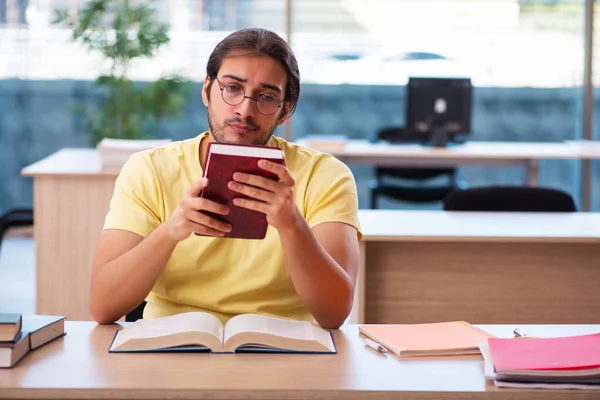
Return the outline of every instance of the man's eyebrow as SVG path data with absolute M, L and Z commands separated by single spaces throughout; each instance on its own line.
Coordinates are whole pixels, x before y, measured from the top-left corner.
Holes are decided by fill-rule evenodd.
M 262 87 L 273 90 L 280 94 L 282 93 L 282 91 L 278 86 L 262 82 L 260 84 L 261 88 Z
M 282 93 L 282 89 L 275 85 L 263 82 L 262 83 L 261 81 L 260 86 L 266 88 L 266 89 L 270 89 L 277 92 L 281 94 Z M 223 78 L 229 78 L 238 81 L 242 83 L 245 83 L 249 80 L 230 74 L 226 74 L 221 77 Z
M 228 78 L 233 79 L 240 82 L 245 83 L 247 82 L 247 79 L 243 78 L 230 74 L 226 74 L 221 77 L 223 78 Z

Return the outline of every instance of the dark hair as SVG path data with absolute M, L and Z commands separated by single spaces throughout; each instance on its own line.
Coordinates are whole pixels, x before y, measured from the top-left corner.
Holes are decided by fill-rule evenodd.
M 295 56 L 287 42 L 274 32 L 265 29 L 255 28 L 246 28 L 232 33 L 222 40 L 215 48 L 208 59 L 206 71 L 210 81 L 208 88 L 209 92 L 221 66 L 223 60 L 232 52 L 241 52 L 241 54 L 256 55 L 266 55 L 276 60 L 283 66 L 287 73 L 287 80 L 284 101 L 293 103 L 290 110 L 283 110 L 291 116 L 294 113 L 299 96 L 300 90 L 300 75 L 297 61 Z

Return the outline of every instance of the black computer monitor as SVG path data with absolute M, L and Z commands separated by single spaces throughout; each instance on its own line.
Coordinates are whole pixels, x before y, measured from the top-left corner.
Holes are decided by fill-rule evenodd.
M 471 125 L 472 93 L 472 86 L 470 78 L 448 78 L 410 77 L 406 89 L 406 130 L 408 135 L 415 137 L 423 134 L 427 142 L 436 147 L 444 147 L 454 140 L 456 135 L 470 133 Z

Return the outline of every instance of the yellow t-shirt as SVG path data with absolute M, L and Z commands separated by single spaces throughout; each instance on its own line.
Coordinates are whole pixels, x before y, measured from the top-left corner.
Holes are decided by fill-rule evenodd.
M 217 238 L 192 235 L 178 244 L 146 300 L 144 319 L 191 311 L 207 311 L 220 318 L 223 323 L 237 314 L 254 313 L 284 317 L 300 320 L 313 319 L 297 294 L 290 278 L 277 230 L 270 225 L 264 240 Z M 132 155 L 124 166 L 115 183 L 115 188 L 103 229 L 118 229 L 130 231 L 145 237 L 161 224 L 172 214 L 184 194 L 203 174 L 199 158 L 200 141 L 208 136 L 207 132 L 196 137 Z M 358 202 L 356 185 L 352 174 L 348 167 L 332 156 L 288 142 L 278 137 L 272 137 L 268 145 L 283 148 L 287 167 L 295 180 L 295 202 L 311 227 L 326 222 L 343 222 L 356 228 L 359 240 L 361 236 L 357 212 Z

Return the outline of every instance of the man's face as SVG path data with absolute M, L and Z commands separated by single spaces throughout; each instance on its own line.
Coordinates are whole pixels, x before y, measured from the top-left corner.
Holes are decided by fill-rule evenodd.
M 210 97 L 208 93 L 209 79 L 205 79 L 203 91 L 203 101 L 208 109 L 208 121 L 210 130 L 215 141 L 225 143 L 263 145 L 267 143 L 277 127 L 285 121 L 286 117 L 282 115 L 283 105 L 274 113 L 270 115 L 264 115 L 258 111 L 256 100 L 245 98 L 239 105 L 230 105 L 225 102 L 221 94 L 221 87 L 233 83 L 238 84 L 243 88 L 245 95 L 257 99 L 259 95 L 264 94 L 277 97 L 280 101 L 284 99 L 287 77 L 285 69 L 275 60 L 267 56 L 232 56 L 224 59 L 217 76 L 220 83 L 215 79 L 210 89 Z

